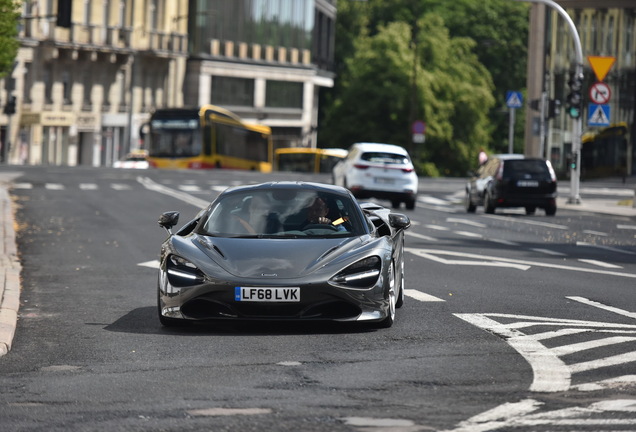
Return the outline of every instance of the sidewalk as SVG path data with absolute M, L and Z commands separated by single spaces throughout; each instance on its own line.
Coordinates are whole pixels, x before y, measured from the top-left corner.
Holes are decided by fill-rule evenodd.
M 14 225 L 12 202 L 8 193 L 7 189 L 12 177 L 2 172 L 0 176 L 0 357 L 6 354 L 10 350 L 16 328 L 20 297 L 20 276 L 21 266 L 18 258 Z
M 20 278 L 21 266 L 18 258 L 14 225 L 12 202 L 8 193 L 8 189 L 14 178 L 21 175 L 17 172 L 0 172 L 0 357 L 8 353 L 11 347 L 17 323 L 20 291 Z M 636 225 L 636 207 L 632 206 L 634 195 L 628 196 L 623 200 L 619 201 L 615 199 L 585 199 L 585 188 L 594 188 L 601 191 L 605 187 L 620 189 L 633 189 L 633 183 L 625 185 L 618 181 L 609 180 L 601 182 L 587 183 L 582 186 L 583 195 L 580 204 L 568 204 L 568 197 L 564 196 L 557 199 L 557 208 L 631 217 Z

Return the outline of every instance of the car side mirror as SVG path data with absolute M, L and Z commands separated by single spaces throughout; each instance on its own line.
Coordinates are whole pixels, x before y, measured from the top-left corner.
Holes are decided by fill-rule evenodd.
M 390 213 L 388 217 L 389 219 L 389 223 L 393 228 L 398 229 L 406 229 L 410 227 L 411 223 L 410 219 L 406 215 L 398 213 Z
M 162 227 L 167 230 L 170 235 L 172 235 L 171 228 L 175 226 L 178 222 L 180 215 L 178 211 L 172 211 L 168 212 L 164 212 L 158 219 L 158 224 Z

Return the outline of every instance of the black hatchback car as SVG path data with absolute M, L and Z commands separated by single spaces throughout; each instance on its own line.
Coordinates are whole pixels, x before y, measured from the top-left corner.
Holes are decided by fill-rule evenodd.
M 466 186 L 465 204 L 467 212 L 476 212 L 476 207 L 483 204 L 485 213 L 494 213 L 496 208 L 513 207 L 524 207 L 528 215 L 534 214 L 537 207 L 542 208 L 548 216 L 556 215 L 557 180 L 555 173 L 549 161 L 539 158 L 531 158 L 516 154 L 492 155 L 474 174 Z

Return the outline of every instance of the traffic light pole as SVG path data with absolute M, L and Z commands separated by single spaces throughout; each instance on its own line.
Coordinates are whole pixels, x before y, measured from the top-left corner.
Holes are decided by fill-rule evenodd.
M 582 127 L 582 122 L 580 114 L 578 117 L 572 119 L 572 146 L 573 158 L 577 161 L 570 166 L 570 171 L 571 189 L 568 203 L 575 204 L 581 204 L 579 191 L 580 179 L 581 145 Z M 576 58 L 575 70 L 576 76 L 582 76 L 583 72 L 583 56 L 580 38 L 574 22 L 564 9 L 553 0 L 514 0 L 519 1 L 544 4 L 556 10 L 559 14 L 567 23 L 573 39 L 575 47 L 575 60 Z

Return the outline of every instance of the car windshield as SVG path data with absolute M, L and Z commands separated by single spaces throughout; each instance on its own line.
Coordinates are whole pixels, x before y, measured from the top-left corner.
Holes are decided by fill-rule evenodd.
M 199 233 L 220 237 L 270 238 L 347 237 L 364 234 L 364 226 L 353 201 L 348 196 L 307 190 L 274 188 L 269 189 L 259 188 L 223 194 L 217 199 L 208 213 Z
M 384 152 L 366 152 L 361 155 L 361 159 L 368 162 L 377 163 L 405 164 L 410 163 L 406 156 L 394 153 Z

